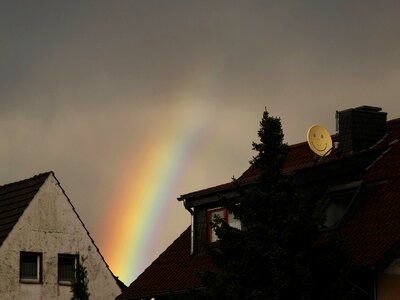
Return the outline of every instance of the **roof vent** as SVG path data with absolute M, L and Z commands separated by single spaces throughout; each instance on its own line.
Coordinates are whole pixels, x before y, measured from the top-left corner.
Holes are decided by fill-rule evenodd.
M 339 149 L 344 153 L 350 153 L 359 151 L 368 148 L 377 142 L 385 135 L 387 130 L 386 125 L 387 113 L 381 111 L 382 109 L 378 107 L 368 106 L 361 106 L 359 107 L 353 108 L 337 112 L 336 115 L 339 134 Z

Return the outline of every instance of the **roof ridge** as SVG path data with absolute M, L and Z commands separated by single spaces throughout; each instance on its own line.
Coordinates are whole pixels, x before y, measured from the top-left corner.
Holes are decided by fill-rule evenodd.
M 0 184 L 0 189 L 11 186 L 11 185 L 18 184 L 32 180 L 36 178 L 47 176 L 51 174 L 55 175 L 53 171 L 48 171 L 46 172 L 40 173 L 35 175 L 31 177 L 16 181 L 8 183 L 1 185 Z

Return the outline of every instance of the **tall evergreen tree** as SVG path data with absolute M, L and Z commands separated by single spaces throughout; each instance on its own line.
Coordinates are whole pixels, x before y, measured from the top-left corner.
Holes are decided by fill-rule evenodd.
M 216 269 L 205 274 L 203 280 L 206 287 L 207 298 L 212 299 L 316 299 L 340 299 L 342 294 L 343 257 L 335 244 L 328 241 L 318 243 L 319 229 L 324 223 L 324 203 L 303 198 L 298 193 L 294 179 L 283 173 L 283 166 L 289 149 L 283 141 L 284 136 L 282 130 L 280 119 L 272 117 L 265 110 L 258 133 L 260 143 L 253 143 L 253 148 L 258 153 L 249 163 L 261 173 L 253 186 L 243 187 L 234 179 L 238 196 L 234 202 L 225 200 L 226 206 L 242 223 L 242 230 L 232 228 L 221 219 L 215 218 L 211 225 L 219 237 L 218 247 L 212 247 L 211 251 Z

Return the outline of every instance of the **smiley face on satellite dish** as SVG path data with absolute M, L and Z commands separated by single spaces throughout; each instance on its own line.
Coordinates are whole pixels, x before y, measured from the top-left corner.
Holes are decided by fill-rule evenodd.
M 309 146 L 313 152 L 320 156 L 324 156 L 328 154 L 332 149 L 332 140 L 330 135 L 328 131 L 323 127 L 319 125 L 314 125 L 309 128 L 307 135 L 307 139 Z

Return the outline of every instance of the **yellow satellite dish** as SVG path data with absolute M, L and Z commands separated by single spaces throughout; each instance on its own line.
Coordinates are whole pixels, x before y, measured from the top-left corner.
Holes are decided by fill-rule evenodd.
M 329 154 L 332 149 L 332 140 L 330 135 L 327 129 L 319 125 L 314 125 L 309 128 L 307 135 L 307 139 L 309 146 L 313 152 L 320 156 L 325 156 Z

